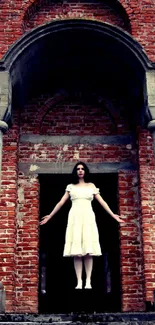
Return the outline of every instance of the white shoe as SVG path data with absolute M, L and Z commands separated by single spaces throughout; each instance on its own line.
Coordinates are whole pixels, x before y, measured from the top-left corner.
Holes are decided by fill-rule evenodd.
M 75 288 L 76 289 L 82 289 L 82 279 L 81 282 L 80 280 Z
M 90 281 L 86 281 L 85 289 L 92 289 L 92 287 Z

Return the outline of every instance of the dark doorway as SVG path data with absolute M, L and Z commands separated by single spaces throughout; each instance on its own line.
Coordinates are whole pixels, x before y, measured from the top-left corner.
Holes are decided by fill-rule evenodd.
M 40 272 L 39 295 L 39 313 L 50 313 L 87 312 L 113 312 L 120 311 L 121 306 L 120 283 L 120 261 L 119 238 L 119 226 L 117 222 L 106 213 L 96 200 L 93 200 L 93 206 L 96 216 L 97 225 L 99 230 L 100 242 L 102 250 L 102 257 L 94 257 L 94 265 L 92 277 L 92 290 L 75 290 L 76 280 L 72 258 L 63 258 L 63 252 L 68 213 L 71 203 L 69 200 L 54 217 L 45 225 L 40 228 Z M 66 186 L 69 182 L 69 175 L 65 174 L 51 174 L 49 175 L 40 175 L 40 218 L 50 212 L 64 193 Z M 109 205 L 113 211 L 117 212 L 117 183 L 118 179 L 117 174 L 92 174 L 92 181 L 96 186 L 100 188 L 100 192 L 103 198 Z

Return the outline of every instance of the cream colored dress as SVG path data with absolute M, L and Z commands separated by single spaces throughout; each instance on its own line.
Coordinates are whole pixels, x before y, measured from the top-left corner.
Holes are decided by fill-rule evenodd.
M 86 256 L 84 255 L 98 256 L 102 255 L 99 240 L 99 236 L 95 216 L 91 203 L 94 197 L 94 194 L 99 194 L 99 188 L 94 188 L 90 185 L 85 187 L 78 187 L 73 184 L 69 184 L 66 189 L 67 192 L 69 192 L 72 203 L 72 206 L 69 212 L 67 227 L 66 231 L 64 251 L 63 256 Z

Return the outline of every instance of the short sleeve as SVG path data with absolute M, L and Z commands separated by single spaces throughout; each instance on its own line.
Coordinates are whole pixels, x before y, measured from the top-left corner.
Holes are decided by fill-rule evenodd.
M 100 194 L 100 192 L 99 188 L 95 188 L 97 187 L 93 188 L 93 194 Z
M 71 190 L 72 185 L 70 184 L 68 185 L 67 186 L 65 190 L 66 192 L 70 192 Z

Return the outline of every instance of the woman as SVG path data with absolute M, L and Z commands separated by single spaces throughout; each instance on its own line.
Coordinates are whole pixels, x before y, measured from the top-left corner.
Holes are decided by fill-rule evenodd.
M 84 259 L 84 263 L 86 275 L 86 280 L 85 289 L 91 289 L 91 279 L 93 264 L 93 256 L 98 256 L 102 255 L 99 241 L 99 237 L 94 212 L 92 208 L 91 201 L 95 198 L 101 205 L 116 221 L 120 223 L 124 222 L 119 215 L 113 213 L 109 206 L 102 198 L 99 193 L 99 190 L 93 183 L 89 182 L 89 170 L 86 164 L 82 162 L 78 162 L 75 166 L 72 172 L 72 184 L 67 185 L 65 193 L 61 199 L 54 208 L 50 214 L 42 218 L 40 225 L 47 223 L 59 210 L 70 197 L 73 204 L 69 212 L 67 228 L 66 230 L 65 243 L 63 256 L 74 256 L 74 266 L 77 279 L 77 284 L 76 289 L 82 289 L 82 262 L 83 264 L 82 258 Z

